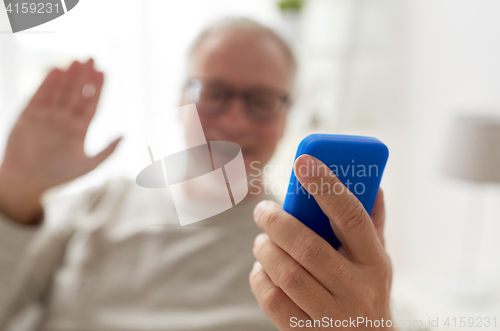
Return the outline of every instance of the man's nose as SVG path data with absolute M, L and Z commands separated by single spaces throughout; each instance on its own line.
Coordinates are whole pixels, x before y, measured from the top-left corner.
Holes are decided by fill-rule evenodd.
M 246 104 L 244 99 L 240 96 L 234 96 L 229 100 L 227 105 L 227 109 L 222 115 L 220 119 L 225 125 L 229 125 L 236 126 L 244 125 L 249 123 L 246 112 Z

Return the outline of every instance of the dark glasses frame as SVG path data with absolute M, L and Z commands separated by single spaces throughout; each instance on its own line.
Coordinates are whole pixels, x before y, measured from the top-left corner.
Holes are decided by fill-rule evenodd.
M 244 101 L 246 114 L 252 120 L 258 122 L 272 122 L 278 118 L 280 114 L 287 110 L 291 100 L 289 94 L 270 87 L 255 87 L 244 89 L 238 89 L 223 81 L 217 80 L 197 79 L 193 78 L 188 80 L 185 85 L 185 96 L 192 102 L 196 103 L 199 113 L 204 116 L 215 117 L 220 115 L 225 112 L 230 101 L 235 98 L 239 98 Z M 220 99 L 211 103 L 207 100 L 202 100 L 204 92 L 214 94 Z

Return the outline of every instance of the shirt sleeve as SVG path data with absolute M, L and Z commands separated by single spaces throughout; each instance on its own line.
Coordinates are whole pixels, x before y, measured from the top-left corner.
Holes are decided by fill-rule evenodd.
M 79 220 L 87 224 L 91 224 L 93 219 L 101 219 L 98 212 L 107 213 L 108 209 L 104 205 L 103 210 L 96 208 L 105 197 L 112 197 L 118 193 L 109 192 L 111 187 L 115 187 L 116 192 L 123 192 L 123 181 L 117 181 L 94 187 L 76 195 L 60 197 L 53 200 L 49 203 L 44 203 L 44 217 L 40 225 L 34 226 L 19 225 L 0 213 L 0 330 L 4 330 L 10 323 L 15 323 L 20 312 L 35 304 L 41 307 L 43 313 L 46 295 L 50 289 L 51 281 L 59 269 L 65 256 L 68 244 L 76 230 Z
M 63 258 L 66 244 L 71 234 L 69 226 L 57 226 L 48 222 L 44 219 L 40 225 L 21 225 L 16 223 L 0 213 L 0 330 L 4 329 L 16 315 L 31 303 L 38 301 L 48 287 L 53 274 Z

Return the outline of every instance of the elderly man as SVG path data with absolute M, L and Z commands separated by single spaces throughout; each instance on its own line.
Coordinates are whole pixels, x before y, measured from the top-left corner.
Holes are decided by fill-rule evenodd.
M 321 318 L 344 319 L 362 317 L 378 320 L 390 318 L 389 304 L 391 266 L 383 247 L 384 198 L 379 193 L 371 219 L 352 194 L 330 195 L 320 192 L 313 195 L 330 219 L 342 246 L 337 252 L 322 239 L 271 201 L 257 202 L 268 199 L 254 182 L 247 197 L 235 207 L 201 222 L 182 227 L 178 223 L 174 205 L 166 190 L 145 189 L 126 181 L 113 181 L 73 198 L 66 198 L 45 206 L 41 204 L 41 196 L 47 189 L 76 178 L 94 169 L 112 153 L 119 141 L 114 142 L 96 156 L 90 158 L 84 154 L 84 138 L 97 106 L 104 76 L 93 68 L 93 60 L 84 63 L 74 62 L 67 70 L 53 69 L 31 100 L 11 132 L 0 173 L 0 328 L 5 327 L 25 307 L 36 303 L 44 311 L 39 322 L 39 330 L 239 330 L 286 330 Z M 237 19 L 219 22 L 206 29 L 195 42 L 191 50 L 188 82 L 184 91 L 183 105 L 196 101 L 202 126 L 208 140 L 223 140 L 236 142 L 241 146 L 246 166 L 255 161 L 262 166 L 268 162 L 282 136 L 290 103 L 289 95 L 295 70 L 294 57 L 286 44 L 273 31 L 250 20 Z M 317 169 L 323 165 L 320 161 L 305 156 L 298 159 L 296 165 Z M 335 181 L 333 176 L 298 177 L 302 183 L 324 179 Z M 83 93 L 87 84 L 95 86 L 95 93 Z M 193 81 L 198 88 L 191 92 Z

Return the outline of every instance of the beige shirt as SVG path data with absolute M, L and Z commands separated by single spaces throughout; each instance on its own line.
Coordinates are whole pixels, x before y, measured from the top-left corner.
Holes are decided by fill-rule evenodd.
M 42 307 L 43 315 L 38 326 L 38 330 L 232 330 L 277 330 L 260 309 L 250 290 L 248 276 L 255 259 L 252 254 L 253 240 L 260 230 L 253 221 L 252 210 L 259 199 L 243 203 L 207 220 L 181 227 L 178 221 L 174 205 L 166 189 L 143 189 L 130 181 L 117 180 L 75 197 L 62 199 L 46 207 L 46 216 L 42 227 L 20 227 L 0 215 L 0 330 L 30 303 L 37 303 Z

